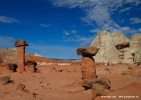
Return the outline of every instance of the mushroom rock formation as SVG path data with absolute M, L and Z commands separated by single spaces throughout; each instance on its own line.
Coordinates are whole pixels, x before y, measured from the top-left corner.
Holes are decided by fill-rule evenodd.
M 133 62 L 133 57 L 129 51 L 130 44 L 128 43 L 130 42 L 126 42 L 124 43 L 118 44 L 115 46 L 118 51 L 118 61 L 119 63 L 124 62 Z
M 82 79 L 95 79 L 96 77 L 96 72 L 95 61 L 93 57 L 91 56 L 95 56 L 98 50 L 99 49 L 93 46 L 88 46 L 90 47 L 86 46 L 83 46 L 85 47 L 78 48 L 77 51 L 77 55 L 82 55 L 83 56 L 82 59 L 81 71 L 82 73 Z
M 28 72 L 29 72 L 33 73 L 36 72 L 37 68 L 35 66 L 38 64 L 34 61 L 26 61 L 25 65 L 26 64 L 25 68 L 27 73 Z
M 50 71 L 48 72 L 51 73 L 56 73 L 57 71 L 55 67 L 52 67 Z
M 17 46 L 17 50 L 18 62 L 17 63 L 18 67 L 17 71 L 19 72 L 23 72 L 26 70 L 24 69 L 25 63 L 25 46 L 28 46 L 27 42 L 26 42 L 23 40 L 18 40 L 15 42 L 15 46 Z

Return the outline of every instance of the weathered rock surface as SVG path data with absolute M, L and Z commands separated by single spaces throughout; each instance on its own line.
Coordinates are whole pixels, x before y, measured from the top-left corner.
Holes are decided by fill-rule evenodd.
M 19 85 L 18 83 L 16 90 L 19 91 L 23 91 L 25 89 L 25 85 L 20 83 Z
M 82 74 L 82 79 L 95 79 L 96 77 L 96 68 L 94 59 L 91 57 L 83 57 L 82 60 L 81 70 Z
M 136 56 L 138 55 L 139 56 L 139 54 L 137 52 L 141 46 L 141 34 L 135 34 L 133 35 L 129 38 L 126 37 L 123 33 L 115 32 L 110 33 L 105 30 L 103 30 L 98 33 L 96 37 L 92 42 L 90 46 L 94 46 L 100 49 L 98 50 L 97 54 L 94 57 L 94 58 L 96 62 L 115 63 L 120 63 L 118 62 L 127 63 L 134 63 L 135 59 L 139 59 L 140 57 L 137 57 L 133 56 L 133 54 L 135 55 L 136 52 Z
M 98 50 L 99 49 L 94 46 L 84 46 L 82 47 L 77 49 L 77 53 L 78 55 L 87 56 L 95 56 Z
M 95 56 L 98 50 L 98 48 L 94 46 L 84 46 L 80 48 L 79 47 L 76 51 L 78 56 L 79 55 L 80 55 L 84 56 L 82 58 L 81 70 L 82 74 L 82 79 L 95 79 L 96 77 L 96 72 L 95 61 L 93 57 L 91 56 Z
M 91 89 L 92 93 L 92 97 L 91 100 L 93 100 L 98 96 L 104 96 L 108 94 L 105 90 L 106 89 L 110 89 L 111 88 L 111 84 L 109 79 L 105 78 L 100 78 L 96 79 L 89 80 L 89 79 L 84 80 L 83 84 L 82 82 L 82 87 L 83 87 L 86 89 L 84 90 Z
M 28 46 L 28 43 L 26 41 L 22 40 L 16 40 L 16 41 L 14 45 L 18 47 L 23 46 Z
M 10 81 L 10 77 L 8 76 L 2 76 L 4 77 L 0 77 L 0 84 L 4 85 L 8 83 Z

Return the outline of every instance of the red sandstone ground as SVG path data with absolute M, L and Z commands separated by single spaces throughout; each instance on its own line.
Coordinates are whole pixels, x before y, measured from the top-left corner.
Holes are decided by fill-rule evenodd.
M 5 85 L 0 85 L 0 100 L 89 100 L 91 96 L 91 90 L 84 90 L 81 86 L 81 81 L 82 83 L 81 77 L 82 77 L 80 69 L 80 65 L 64 66 L 50 65 L 37 65 L 37 68 L 41 70 L 41 73 L 25 73 L 27 72 L 21 73 L 10 73 L 6 71 L 6 67 L 3 63 L 0 66 L 0 77 L 3 76 L 10 76 L 10 80 L 13 81 Z M 141 66 L 138 66 L 126 64 L 121 64 L 111 65 L 107 66 L 102 64 L 96 64 L 97 76 L 101 78 L 107 78 L 111 80 L 111 91 L 108 91 L 108 96 L 106 97 L 98 97 L 94 100 L 141 100 L 141 77 L 136 77 L 137 73 L 141 73 Z M 21 83 L 25 85 L 25 89 L 27 89 L 27 92 L 17 91 L 16 92 L 16 88 L 19 83 Z M 59 72 L 53 71 L 49 71 L 54 67 Z M 129 96 L 127 97 L 131 96 L 133 97 L 127 98 L 125 97 Z M 75 73 L 74 69 L 76 69 L 76 73 Z M 62 70 L 66 69 L 65 70 L 65 71 Z M 118 97 L 121 96 L 121 98 Z

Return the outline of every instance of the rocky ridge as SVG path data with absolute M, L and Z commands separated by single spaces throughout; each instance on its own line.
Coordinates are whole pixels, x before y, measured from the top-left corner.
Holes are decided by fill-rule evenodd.
M 90 46 L 94 46 L 100 49 L 98 51 L 96 55 L 97 56 L 94 56 L 95 61 L 97 62 L 114 63 L 141 63 L 141 53 L 139 52 L 141 47 L 141 34 L 135 34 L 133 35 L 129 38 L 128 38 L 122 33 L 117 32 L 113 32 L 111 33 L 105 30 L 103 30 L 99 32 L 96 37 L 92 42 Z M 122 47 L 122 44 L 126 44 L 124 43 L 129 43 L 129 46 L 124 47 L 119 49 L 119 50 L 115 47 L 120 44 Z

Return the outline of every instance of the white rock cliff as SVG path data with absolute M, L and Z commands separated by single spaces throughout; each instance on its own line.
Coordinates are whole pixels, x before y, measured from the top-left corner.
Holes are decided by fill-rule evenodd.
M 141 54 L 139 54 L 141 49 L 140 46 L 141 48 L 141 34 L 135 34 L 133 35 L 129 38 L 128 38 L 122 33 L 117 32 L 113 32 L 111 33 L 105 30 L 103 30 L 99 32 L 96 37 L 92 42 L 90 46 L 95 46 L 100 49 L 99 50 L 94 58 L 96 62 L 114 63 L 132 63 L 141 62 Z M 124 46 L 118 50 L 116 47 L 118 45 Z M 125 46 L 123 45 L 128 44 L 130 45 Z

